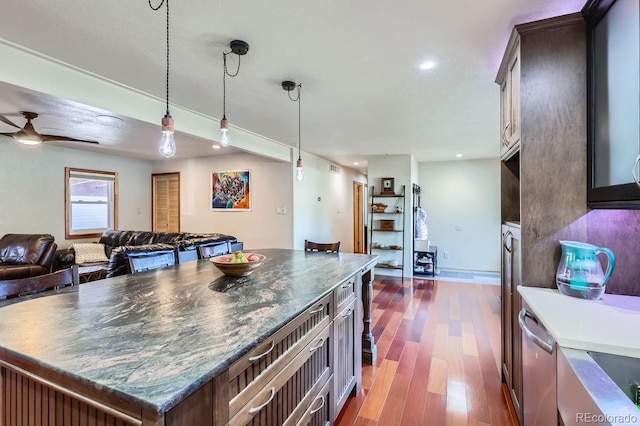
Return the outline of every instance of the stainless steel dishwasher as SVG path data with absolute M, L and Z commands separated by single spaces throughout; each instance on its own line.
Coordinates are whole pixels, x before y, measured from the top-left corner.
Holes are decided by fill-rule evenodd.
M 523 307 L 519 313 L 518 320 L 522 332 L 523 388 L 522 402 L 524 426 L 545 426 L 558 425 L 557 393 L 556 370 L 557 364 L 556 345 L 555 341 L 523 300 Z

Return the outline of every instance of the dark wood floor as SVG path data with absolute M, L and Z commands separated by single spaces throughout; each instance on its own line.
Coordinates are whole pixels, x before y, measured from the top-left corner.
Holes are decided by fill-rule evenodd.
M 403 284 L 398 278 L 378 276 L 374 282 L 374 295 L 372 307 L 372 330 L 378 346 L 377 364 L 363 367 L 363 389 L 359 394 L 349 399 L 336 423 L 337 426 L 360 425 L 401 426 L 418 425 L 512 425 L 509 410 L 502 393 L 500 374 L 500 317 L 499 286 L 451 282 L 423 279 L 405 279 Z

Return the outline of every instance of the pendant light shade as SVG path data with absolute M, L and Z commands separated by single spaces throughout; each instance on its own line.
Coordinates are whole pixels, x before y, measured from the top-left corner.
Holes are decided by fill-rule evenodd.
M 163 0 L 155 9 L 149 1 L 149 6 L 154 10 L 158 10 L 166 1 L 166 111 L 164 116 L 161 120 L 161 138 L 159 147 L 159 151 L 162 156 L 166 158 L 172 158 L 176 153 L 176 147 L 174 137 L 174 121 L 170 114 L 169 105 L 169 54 L 170 50 L 169 33 L 169 0 Z
M 301 84 L 297 84 L 292 81 L 284 81 L 281 83 L 283 89 L 288 92 L 289 99 L 293 101 L 298 103 L 298 153 L 299 155 L 296 164 L 296 172 L 295 179 L 300 182 L 304 179 L 303 168 L 303 162 L 301 158 Z M 293 98 L 292 97 L 290 92 L 297 88 L 297 97 Z
M 220 132 L 219 145 L 225 147 L 230 145 L 228 121 L 226 117 L 226 76 L 234 77 L 238 75 L 240 67 L 240 57 L 246 54 L 249 49 L 249 44 L 241 40 L 234 40 L 230 42 L 230 47 L 231 51 L 227 52 L 223 52 L 223 117 L 220 123 Z M 237 70 L 232 74 L 228 72 L 227 65 L 227 55 L 231 53 L 238 55 L 238 63 Z
M 297 181 L 301 181 L 304 179 L 303 172 L 303 162 L 300 157 L 299 157 L 297 161 L 297 165 L 296 178 Z
M 167 115 L 161 120 L 162 126 L 162 134 L 160 146 L 160 154 L 166 158 L 170 158 L 174 156 L 176 152 L 176 147 L 174 137 L 174 119 Z

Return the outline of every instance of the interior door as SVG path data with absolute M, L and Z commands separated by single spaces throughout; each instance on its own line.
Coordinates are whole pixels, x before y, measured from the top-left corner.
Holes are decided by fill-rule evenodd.
M 353 221 L 354 227 L 353 231 L 354 237 L 354 253 L 366 253 L 366 245 L 364 240 L 365 232 L 364 225 L 365 211 L 364 202 L 365 198 L 364 191 L 364 184 L 359 182 L 353 182 Z
M 152 174 L 152 227 L 154 232 L 180 232 L 180 173 L 165 173 L 161 174 Z

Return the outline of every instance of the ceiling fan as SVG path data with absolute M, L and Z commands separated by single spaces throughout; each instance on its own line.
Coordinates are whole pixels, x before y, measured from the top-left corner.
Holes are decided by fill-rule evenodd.
M 76 142 L 99 144 L 96 141 L 82 140 L 69 137 L 43 134 L 38 133 L 35 129 L 31 121 L 39 116 L 36 113 L 25 111 L 20 112 L 28 122 L 22 128 L 11 121 L 4 116 L 0 114 L 0 121 L 17 128 L 21 130 L 11 133 L 0 133 L 0 135 L 9 136 L 13 137 L 17 141 L 27 145 L 36 145 L 44 142 L 53 141 Z

